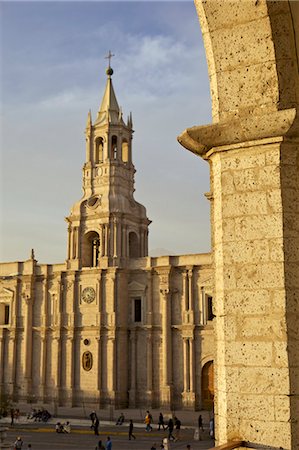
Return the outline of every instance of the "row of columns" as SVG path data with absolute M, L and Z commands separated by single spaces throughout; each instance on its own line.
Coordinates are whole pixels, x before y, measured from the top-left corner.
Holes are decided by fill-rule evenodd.
M 117 139 L 117 143 L 112 145 L 112 140 L 113 136 L 110 137 L 110 146 L 104 138 L 102 138 L 102 143 L 101 145 L 100 141 L 101 137 L 96 136 L 94 140 L 92 140 L 90 134 L 87 134 L 86 139 L 86 162 L 91 162 L 89 163 L 95 164 L 112 160 L 122 161 L 130 164 L 132 160 L 131 144 L 131 140 L 129 137 L 127 141 L 123 140 L 121 144 L 121 148 L 119 148 L 119 144 Z M 123 144 L 127 144 L 127 154 L 126 161 L 123 160 Z M 97 153 L 103 156 L 100 158 L 97 157 Z M 102 149 L 98 148 L 98 147 L 102 146 Z M 109 153 L 109 146 L 111 150 Z M 116 153 L 114 150 L 116 147 Z M 114 157 L 116 154 L 116 158 Z
M 115 218 L 109 223 L 100 225 L 100 257 L 130 257 L 129 242 L 129 234 L 130 230 L 129 225 L 123 223 Z M 73 227 L 69 226 L 68 247 L 68 259 L 75 259 L 80 257 L 78 250 L 79 246 L 79 227 Z M 138 239 L 139 250 L 140 252 L 139 256 L 142 257 L 148 255 L 148 231 L 140 227 L 139 232 L 132 230 L 136 235 Z

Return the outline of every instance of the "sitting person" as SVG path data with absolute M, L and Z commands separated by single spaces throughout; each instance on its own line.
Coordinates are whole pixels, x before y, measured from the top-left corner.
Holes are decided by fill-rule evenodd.
M 63 432 L 66 433 L 70 433 L 71 431 L 71 426 L 69 421 L 68 421 L 64 423 L 63 426 Z
M 123 413 L 122 412 L 117 420 L 116 425 L 121 425 L 125 422 L 124 421 L 125 418 Z
M 56 433 L 63 433 L 63 425 L 59 422 L 57 422 L 55 426 L 55 429 Z

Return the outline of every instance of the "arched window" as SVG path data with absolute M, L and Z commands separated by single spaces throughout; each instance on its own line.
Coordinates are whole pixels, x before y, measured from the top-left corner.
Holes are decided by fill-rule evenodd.
M 132 258 L 137 258 L 140 256 L 139 249 L 139 245 L 138 238 L 135 232 L 130 232 L 129 235 L 129 257 Z
M 99 236 L 97 232 L 91 231 L 86 234 L 83 238 L 82 247 L 82 266 L 85 267 L 94 267 L 98 266 L 99 262 L 100 250 L 100 241 Z
M 125 140 L 123 140 L 122 145 L 122 161 L 126 163 L 129 161 L 129 145 L 127 141 Z
M 117 136 L 113 135 L 115 136 L 112 136 L 111 145 L 111 159 L 112 159 L 116 160 L 117 158 Z
M 95 164 L 103 162 L 103 138 L 100 137 L 96 139 L 95 144 Z
M 213 361 L 209 361 L 203 366 L 202 371 L 202 405 L 203 409 L 211 410 L 213 408 L 214 394 L 214 366 Z

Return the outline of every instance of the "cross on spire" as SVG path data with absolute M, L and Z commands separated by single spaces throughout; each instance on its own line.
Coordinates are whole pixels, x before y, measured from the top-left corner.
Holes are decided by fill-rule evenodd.
M 114 53 L 113 55 L 109 49 L 109 52 L 107 56 L 104 56 L 106 57 L 104 58 L 109 60 L 109 67 L 110 69 L 111 58 L 115 56 Z

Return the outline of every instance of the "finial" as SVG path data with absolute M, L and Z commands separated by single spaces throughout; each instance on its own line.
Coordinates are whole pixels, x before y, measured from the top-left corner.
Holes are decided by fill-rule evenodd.
M 112 69 L 110 64 L 111 62 L 111 58 L 116 55 L 111 53 L 110 49 L 108 55 L 104 58 L 109 60 L 108 65 L 108 69 L 107 67 L 106 74 L 110 77 L 111 77 L 113 73 L 113 69 Z
M 34 249 L 31 249 L 31 259 L 34 260 L 35 258 L 35 256 Z
M 86 127 L 88 130 L 92 125 L 92 121 L 91 110 L 89 110 L 87 118 L 87 122 Z

